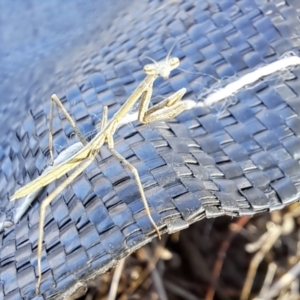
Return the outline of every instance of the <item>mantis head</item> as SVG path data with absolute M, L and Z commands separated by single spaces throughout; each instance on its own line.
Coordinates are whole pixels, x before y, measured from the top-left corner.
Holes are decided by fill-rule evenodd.
M 167 57 L 166 60 L 159 62 L 157 62 L 151 59 L 154 63 L 152 64 L 148 64 L 144 66 L 144 72 L 148 75 L 155 75 L 158 77 L 160 76 L 165 79 L 168 79 L 171 71 L 179 66 L 180 62 L 178 58 L 177 57 L 173 57 L 171 58 Z

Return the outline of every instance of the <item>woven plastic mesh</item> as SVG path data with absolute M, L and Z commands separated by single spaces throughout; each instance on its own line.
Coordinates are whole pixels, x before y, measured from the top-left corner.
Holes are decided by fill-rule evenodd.
M 183 229 L 203 218 L 215 218 L 223 215 L 242 216 L 279 209 L 299 199 L 300 121 L 299 117 L 300 67 L 294 67 L 260 79 L 254 84 L 239 91 L 220 106 L 216 105 L 209 108 L 195 108 L 183 113 L 173 120 L 145 125 L 134 122 L 121 127 L 115 135 L 115 148 L 138 169 L 153 217 L 163 232 L 171 233 Z M 181 1 L 166 3 L 151 1 L 124 9 L 112 22 L 106 33 L 110 40 L 105 47 L 94 49 L 94 54 L 87 57 L 80 51 L 76 68 L 71 77 L 79 79 L 66 92 L 56 91 L 84 135 L 94 131 L 106 104 L 109 109 L 109 116 L 113 115 L 144 77 L 142 68 L 146 61 L 142 56 L 149 56 L 156 60 L 164 59 L 176 39 L 177 43 L 171 54 L 180 58 L 182 64 L 167 81 L 156 80 L 154 94 L 165 96 L 183 87 L 187 88 L 187 98 L 198 102 L 223 80 L 229 82 L 279 59 L 290 51 L 299 56 L 300 3 L 296 1 L 227 1 Z M 144 210 L 137 187 L 132 175 L 109 152 L 105 145 L 93 164 L 53 201 L 47 211 L 44 232 L 41 295 L 35 296 L 37 261 L 36 257 L 40 203 L 64 178 L 58 180 L 47 186 L 19 223 L 0 234 L 0 274 L 0 299 L 61 299 L 70 294 L 89 279 L 115 265 L 117 261 L 151 240 L 156 235 Z M 16 118 L 17 127 L 10 135 L 10 140 L 0 147 L 0 176 L 1 222 L 12 219 L 18 203 L 9 203 L 9 197 L 15 190 L 38 176 L 49 162 L 48 125 L 49 103 L 37 99 L 30 104 L 30 115 L 23 119 Z M 56 154 L 77 141 L 70 126 L 61 113 L 57 113 L 54 120 L 54 142 Z M 152 103 L 162 100 L 156 97 Z

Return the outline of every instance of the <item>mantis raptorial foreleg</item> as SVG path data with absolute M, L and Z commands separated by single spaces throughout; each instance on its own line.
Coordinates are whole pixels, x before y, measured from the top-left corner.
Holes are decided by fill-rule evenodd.
M 74 121 L 65 108 L 60 100 L 57 96 L 58 95 L 53 94 L 50 99 L 50 105 L 49 126 L 49 150 L 51 162 L 51 166 L 52 165 L 54 164 L 53 151 L 53 118 L 54 102 L 57 106 L 62 112 L 73 129 L 80 141 L 84 146 L 88 144 L 88 142 L 77 127 Z
M 187 109 L 187 103 L 181 102 L 179 102 L 183 96 L 186 92 L 186 88 L 182 88 L 161 102 L 155 105 L 146 111 L 141 119 L 139 119 L 142 123 L 147 124 L 152 122 L 171 119 L 175 117 L 185 110 Z

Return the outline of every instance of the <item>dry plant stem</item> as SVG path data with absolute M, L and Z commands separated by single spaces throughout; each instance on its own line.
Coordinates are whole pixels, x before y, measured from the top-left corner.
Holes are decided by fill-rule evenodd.
M 164 280 L 164 284 L 167 290 L 168 290 L 174 294 L 174 295 L 179 297 L 179 299 L 194 300 L 199 300 L 199 297 L 197 297 L 190 292 L 190 291 L 181 287 L 181 286 L 176 284 L 171 281 L 168 280 Z
M 296 264 L 285 274 L 276 282 L 271 286 L 268 292 L 267 292 L 263 295 L 264 299 L 271 299 L 277 296 L 278 296 L 282 289 L 286 288 L 287 287 L 295 280 L 299 277 L 300 273 L 300 262 L 299 262 Z
M 290 288 L 290 294 L 292 299 L 299 300 L 300 296 L 299 291 L 299 283 L 300 285 L 299 279 L 297 279 L 291 283 Z
M 281 278 L 271 285 L 271 283 L 275 274 L 277 267 L 275 263 L 270 263 L 266 277 L 262 288 L 259 295 L 256 299 L 258 300 L 271 299 L 278 296 L 282 290 L 286 289 L 299 277 L 300 273 L 300 263 L 298 262 L 285 274 Z M 290 219 L 299 217 L 300 213 L 300 206 L 295 207 L 297 208 L 293 208 L 293 210 L 283 215 L 283 223 Z M 264 240 L 267 238 L 263 238 L 263 240 L 259 240 L 255 243 L 253 243 L 246 248 L 253 250 L 258 250 L 265 241 Z M 284 227 L 286 226 L 281 226 L 281 234 L 290 234 L 284 231 Z M 261 237 L 266 237 L 268 232 Z M 294 294 L 298 294 L 298 290 Z
M 147 266 L 140 275 L 138 279 L 136 281 L 132 282 L 129 288 L 125 290 L 119 299 L 122 300 L 126 300 L 128 297 L 128 295 L 132 295 L 140 285 L 144 282 L 148 275 L 152 272 L 161 256 L 162 247 L 164 247 L 162 245 L 158 245 L 155 250 L 154 253 L 151 258 L 150 258 L 148 254 L 144 248 L 142 248 L 138 251 L 142 251 L 144 255 L 148 258 L 148 264 Z
M 75 170 L 63 183 L 42 202 L 40 216 L 38 247 L 38 282 L 36 288 L 38 294 L 42 276 L 41 271 L 41 259 L 44 221 L 46 209 L 53 199 L 63 190 L 92 163 L 100 148 L 104 143 L 108 143 L 109 148 L 113 155 L 119 159 L 134 174 L 148 218 L 156 231 L 160 239 L 160 234 L 159 229 L 152 218 L 151 214 L 137 170 L 121 155 L 114 148 L 113 136 L 121 121 L 139 99 L 141 100 L 138 117 L 139 121 L 145 124 L 157 121 L 170 119 L 176 116 L 188 108 L 188 104 L 180 101 L 186 91 L 184 87 L 160 103 L 148 109 L 152 93 L 154 81 L 159 77 L 168 78 L 171 71 L 179 66 L 179 58 L 169 58 L 169 53 L 166 60 L 145 66 L 144 71 L 147 76 L 131 95 L 123 105 L 114 115 L 111 120 L 107 121 L 107 107 L 105 107 L 103 113 L 104 115 L 101 124 L 101 130 L 94 138 L 91 142 L 87 143 L 78 129 L 76 128 L 75 123 L 65 109 L 56 95 L 51 96 L 50 125 L 49 144 L 51 160 L 53 156 L 52 151 L 52 131 L 53 109 L 53 103 L 57 104 L 64 114 L 84 146 L 84 147 L 71 157 L 64 162 L 52 168 L 50 171 L 46 172 L 25 186 L 16 191 L 14 195 L 11 196 L 10 200 L 14 200 L 25 196 L 61 177 L 75 168 Z
M 260 292 L 259 296 L 254 299 L 255 300 L 261 300 L 266 299 L 264 295 L 266 294 L 269 289 L 275 275 L 275 273 L 277 269 L 277 265 L 273 262 L 271 262 L 268 267 L 268 270 L 262 287 Z
M 163 281 L 159 272 L 157 268 L 154 268 L 152 271 L 152 280 L 157 292 L 158 296 L 160 300 L 168 300 L 168 299 L 164 285 Z
M 218 280 L 223 264 L 225 256 L 226 258 L 226 253 L 231 243 L 234 238 L 245 225 L 249 220 L 251 218 L 246 216 L 240 218 L 235 222 L 234 227 L 232 226 L 225 240 L 223 241 L 219 251 L 218 252 L 217 259 L 215 262 L 213 270 L 211 282 L 205 297 L 205 300 L 213 300 L 215 292 L 217 281 Z
M 115 300 L 116 298 L 118 287 L 119 283 L 123 268 L 124 268 L 125 260 L 127 258 L 123 258 L 123 260 L 122 258 L 117 266 L 116 266 L 112 280 L 112 282 L 110 288 L 109 295 L 107 300 Z
M 243 300 L 247 300 L 249 297 L 253 283 L 256 272 L 259 265 L 263 259 L 266 254 L 271 248 L 277 240 L 281 234 L 282 230 L 281 227 L 273 223 L 273 225 L 269 230 L 269 234 L 264 243 L 262 243 L 261 249 L 255 254 L 251 261 L 246 278 L 242 291 L 240 299 Z
M 164 274 L 165 268 L 165 259 L 166 255 L 170 254 L 171 255 L 170 259 L 172 256 L 172 254 L 168 252 L 167 248 L 161 247 L 160 256 L 160 261 L 159 259 L 156 265 L 156 266 L 151 273 L 151 277 L 154 289 L 157 293 L 158 298 L 162 300 L 168 300 L 168 298 L 165 287 L 164 282 L 162 278 Z M 152 255 L 149 252 L 148 248 L 145 248 L 148 256 L 149 257 Z

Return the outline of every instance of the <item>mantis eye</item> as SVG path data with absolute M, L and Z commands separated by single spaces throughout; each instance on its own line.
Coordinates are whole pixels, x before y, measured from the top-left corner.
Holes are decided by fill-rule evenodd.
M 145 65 L 143 69 L 144 71 L 147 75 L 151 75 L 155 73 L 156 73 L 156 66 L 153 64 L 149 64 Z
M 169 64 L 172 69 L 174 68 L 174 69 L 178 67 L 180 64 L 180 60 L 176 57 L 174 57 L 169 60 Z

